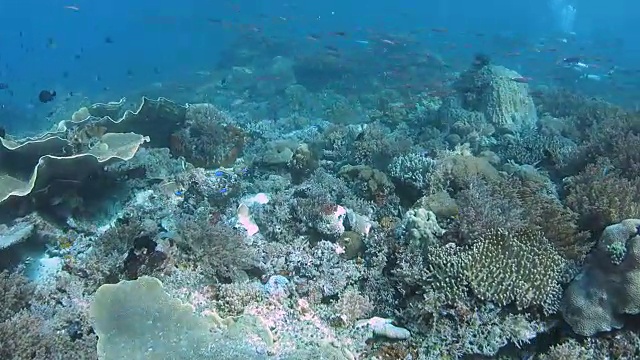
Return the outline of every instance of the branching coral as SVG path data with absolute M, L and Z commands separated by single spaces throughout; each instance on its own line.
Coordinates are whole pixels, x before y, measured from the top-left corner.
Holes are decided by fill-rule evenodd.
M 361 196 L 368 200 L 370 200 L 380 204 L 385 201 L 387 197 L 393 193 L 395 187 L 384 172 L 378 170 L 364 165 L 353 166 L 349 165 L 345 165 L 340 169 L 339 174 L 342 178 L 348 179 L 353 185 Z
M 179 238 L 177 245 L 184 250 L 186 258 L 197 263 L 205 274 L 220 279 L 234 278 L 240 271 L 248 269 L 256 264 L 255 250 L 247 244 L 240 233 L 222 223 L 214 223 L 205 215 L 185 215 L 177 222 Z
M 455 304 L 463 300 L 466 296 L 468 285 L 468 281 L 466 277 L 465 270 L 468 266 L 467 262 L 468 258 L 462 255 L 462 250 L 451 243 L 443 246 L 438 245 L 430 247 L 427 251 L 424 260 L 426 271 L 428 275 L 431 286 L 437 293 L 442 295 L 443 304 Z
M 539 306 L 548 314 L 553 313 L 557 310 L 562 292 L 561 279 L 565 272 L 566 262 L 543 236 L 539 233 L 527 231 L 507 231 L 499 229 L 490 232 L 474 244 L 468 255 L 466 274 L 471 288 L 478 297 L 484 300 L 491 301 L 501 306 L 513 303 L 520 309 Z
M 78 311 L 75 307 L 63 306 L 57 307 L 42 302 L 36 294 L 34 285 L 28 282 L 26 278 L 17 273 L 10 273 L 5 271 L 0 274 L 0 301 L 3 305 L 0 309 L 0 358 L 10 360 L 32 359 L 36 360 L 53 359 L 70 359 L 89 360 L 96 359 L 95 336 L 85 333 L 80 326 L 76 328 L 78 333 L 72 331 L 73 327 L 68 324 L 58 324 L 49 317 L 61 318 L 65 312 Z M 78 317 L 78 313 L 74 312 L 74 320 Z M 54 295 L 60 296 L 57 290 Z
M 0 298 L 2 306 L 0 306 L 0 322 L 5 321 L 28 305 L 33 295 L 34 289 L 33 285 L 29 284 L 26 278 L 20 274 L 4 271 L 0 273 Z
M 416 190 L 422 193 L 432 193 L 440 190 L 444 187 L 443 180 L 438 169 L 438 165 L 436 160 L 420 154 L 412 153 L 394 158 L 389 166 L 389 174 L 401 183 L 411 186 Z
M 553 168 L 565 165 L 570 157 L 576 152 L 576 145 L 569 139 L 558 136 L 541 134 L 539 130 L 535 128 L 530 128 L 514 137 L 505 137 L 498 151 L 504 160 L 512 160 L 519 164 L 539 165 Z
M 402 154 L 406 154 L 411 149 L 412 143 L 411 138 L 398 133 L 392 133 L 391 130 L 378 123 L 374 123 L 369 125 L 358 135 L 353 143 L 353 151 L 350 157 L 352 163 L 377 167 L 384 168 L 388 165 L 391 159 Z
M 478 238 L 483 232 L 500 227 L 511 229 L 519 229 L 526 226 L 523 203 L 518 199 L 513 187 L 498 187 L 479 178 L 474 178 L 469 181 L 469 187 L 461 191 L 457 194 L 456 201 L 459 207 L 458 222 L 460 233 L 465 242 L 471 242 Z
M 458 194 L 456 199 L 459 207 L 458 223 L 460 235 L 465 242 L 473 242 L 487 230 L 499 228 L 518 231 L 524 229 L 530 229 L 540 231 L 567 259 L 581 260 L 593 244 L 588 237 L 588 233 L 578 231 L 578 215 L 563 205 L 560 201 L 547 191 L 544 185 L 536 182 L 511 178 L 497 182 L 487 182 L 476 178 L 469 181 L 469 187 Z
M 579 174 L 571 178 L 567 187 L 568 193 L 566 200 L 568 206 L 580 215 L 580 223 L 582 227 L 590 230 L 599 231 L 604 227 L 627 218 L 640 218 L 640 179 L 626 179 L 620 176 L 618 171 L 606 163 L 600 162 L 596 164 L 589 165 Z
M 170 138 L 171 149 L 175 155 L 183 156 L 194 165 L 207 168 L 232 165 L 241 154 L 244 147 L 246 135 L 243 130 L 233 124 L 232 119 L 225 113 L 221 111 L 211 104 L 195 104 L 188 107 L 186 112 L 187 122 L 187 127 L 172 134 Z

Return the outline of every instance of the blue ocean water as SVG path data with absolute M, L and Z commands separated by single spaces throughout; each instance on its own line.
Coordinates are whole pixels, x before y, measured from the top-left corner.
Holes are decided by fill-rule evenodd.
M 218 1 L 211 0 L 151 1 L 26 0 L 0 2 L 0 82 L 9 88 L 0 91 L 0 122 L 8 128 L 23 129 L 38 128 L 45 117 L 71 93 L 90 102 L 116 100 L 123 96 L 135 97 L 149 92 L 155 83 L 170 84 L 177 88 L 187 87 L 201 80 L 197 74 L 214 69 L 234 40 L 248 32 L 259 31 L 266 38 L 287 39 L 299 52 L 317 45 L 304 40 L 310 34 L 342 31 L 346 37 L 320 40 L 339 46 L 344 52 L 359 45 L 353 41 L 411 34 L 426 48 L 436 53 L 453 66 L 453 70 L 462 71 L 476 52 L 487 53 L 497 63 L 514 69 L 540 83 L 554 83 L 552 78 L 557 75 L 557 61 L 567 56 L 580 56 L 599 63 L 592 69 L 600 76 L 613 67 L 620 70 L 612 79 L 577 86 L 598 96 L 614 98 L 632 105 L 638 89 L 640 46 L 635 38 L 640 31 L 634 17 L 640 6 L 629 0 L 597 1 L 558 0 L 528 1 L 489 0 L 480 2 L 464 0 L 413 1 L 262 1 L 252 0 Z M 54 102 L 41 104 L 36 95 L 43 89 L 54 90 L 59 94 Z M 162 95 L 172 98 L 172 86 L 168 86 Z M 429 29 L 447 29 L 446 33 L 433 32 Z M 555 84 L 576 87 L 572 84 Z

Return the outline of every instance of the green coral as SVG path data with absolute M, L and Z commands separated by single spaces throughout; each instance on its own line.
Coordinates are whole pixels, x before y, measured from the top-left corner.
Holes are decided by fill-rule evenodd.
M 626 254 L 626 243 L 619 241 L 617 241 L 608 245 L 607 245 L 606 249 L 611 259 L 611 263 L 616 265 L 620 265 L 623 261 Z
M 557 312 L 562 291 L 560 280 L 565 272 L 566 262 L 545 238 L 539 233 L 524 230 L 515 232 L 510 232 L 500 229 L 490 232 L 475 243 L 468 254 L 466 273 L 471 288 L 480 299 L 494 302 L 502 307 L 514 302 L 519 310 L 535 306 L 541 306 L 544 312 L 548 314 Z

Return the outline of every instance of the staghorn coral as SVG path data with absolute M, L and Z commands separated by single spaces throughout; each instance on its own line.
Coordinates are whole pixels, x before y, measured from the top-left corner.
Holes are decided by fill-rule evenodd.
M 555 313 L 559 305 L 562 293 L 561 279 L 565 272 L 566 262 L 543 236 L 539 233 L 528 231 L 507 231 L 498 229 L 489 232 L 474 244 L 468 254 L 467 266 L 465 270 L 471 289 L 481 299 L 494 302 L 502 307 L 513 302 L 519 310 L 540 306 L 546 314 Z

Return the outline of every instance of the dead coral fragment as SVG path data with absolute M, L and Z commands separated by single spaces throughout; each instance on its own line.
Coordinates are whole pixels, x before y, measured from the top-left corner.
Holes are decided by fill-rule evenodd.
M 565 261 L 545 238 L 541 234 L 529 231 L 508 232 L 501 229 L 490 232 L 474 244 L 469 254 L 466 271 L 470 285 L 475 294 L 483 300 L 494 302 L 500 306 L 515 303 L 519 310 L 535 306 L 541 306 L 545 313 L 550 314 L 557 311 L 562 290 L 560 283 L 560 279 L 565 270 Z
M 372 332 L 372 335 L 385 337 L 389 339 L 401 340 L 405 340 L 410 338 L 410 332 L 403 328 L 396 326 L 392 324 L 393 320 L 379 317 L 372 317 L 371 319 L 359 320 L 355 325 L 356 328 L 366 328 Z

